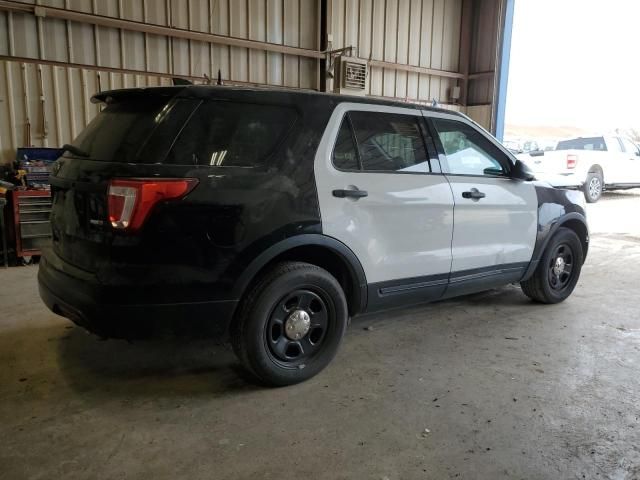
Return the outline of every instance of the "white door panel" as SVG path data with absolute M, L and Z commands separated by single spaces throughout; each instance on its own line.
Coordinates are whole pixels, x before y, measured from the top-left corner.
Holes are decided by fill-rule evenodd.
M 620 183 L 635 184 L 640 184 L 640 157 L 633 153 L 627 154 L 626 155 L 624 162 L 626 166 L 626 171 L 624 177 Z
M 628 157 L 625 153 L 618 152 L 607 155 L 605 158 L 602 158 L 604 165 L 600 165 L 603 170 L 605 184 L 615 184 L 624 182 L 627 177 L 629 172 L 626 168 L 628 164 L 627 157 Z
M 637 167 L 637 163 L 633 157 L 627 153 L 616 152 L 608 154 L 605 152 L 600 158 L 596 158 L 592 161 L 602 167 L 603 171 L 605 185 L 614 184 L 620 184 L 640 182 L 640 168 Z
M 421 113 L 414 109 L 373 105 L 342 103 L 335 110 L 322 137 L 315 160 L 314 169 L 321 213 L 323 233 L 342 241 L 356 254 L 364 269 L 368 283 L 449 273 L 451 265 L 451 242 L 453 226 L 453 201 L 451 189 L 445 177 L 441 174 L 341 171 L 334 168 L 332 161 L 333 148 L 344 114 L 348 111 L 366 111 L 402 114 L 420 117 Z M 367 196 L 362 198 L 340 198 L 333 195 L 335 189 L 356 189 L 367 191 Z
M 534 186 L 529 182 L 523 182 L 504 178 L 484 177 L 448 176 L 454 194 L 455 210 L 455 225 L 452 246 L 452 272 L 513 263 L 527 262 L 531 260 L 536 239 L 537 229 L 537 197 Z M 474 188 L 485 194 L 484 198 L 477 200 L 462 197 L 464 193 Z
M 622 151 L 622 147 L 617 137 L 605 137 L 607 152 L 594 152 L 591 156 L 590 162 L 586 163 L 599 164 L 603 171 L 605 184 L 614 184 L 623 182 L 628 175 L 627 164 L 628 166 L 628 155 Z M 588 165 L 589 171 L 592 165 Z
M 508 264 L 529 262 L 532 257 L 537 234 L 537 220 L 538 200 L 534 185 L 530 182 L 515 180 L 507 176 L 513 164 L 501 145 L 485 131 L 468 119 L 430 111 L 426 116 L 432 119 L 445 153 L 441 162 L 453 192 L 454 202 L 454 230 L 452 244 L 452 276 L 461 271 L 495 267 Z M 478 193 L 483 198 L 464 198 Z
M 629 173 L 627 177 L 626 183 L 640 184 L 640 156 L 634 155 L 630 157 L 629 162 L 630 167 L 629 168 Z
M 409 278 L 449 272 L 451 265 L 451 239 L 453 224 L 453 210 L 450 186 L 442 175 L 416 175 L 338 172 L 333 178 L 333 188 L 346 188 L 352 186 L 368 191 L 368 196 L 360 199 L 338 198 L 331 196 L 331 186 L 322 193 L 318 184 L 322 219 L 323 233 L 338 239 L 351 248 L 361 261 L 369 283 L 405 278 Z
M 621 139 L 625 152 L 620 160 L 624 171 L 618 183 L 636 184 L 640 184 L 640 156 L 637 155 L 638 151 L 638 146 L 626 138 L 622 137 Z

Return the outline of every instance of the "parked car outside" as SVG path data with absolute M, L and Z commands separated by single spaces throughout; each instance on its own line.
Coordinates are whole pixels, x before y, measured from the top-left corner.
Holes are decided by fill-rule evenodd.
M 587 202 L 593 203 L 599 200 L 604 190 L 630 189 L 640 187 L 640 151 L 637 145 L 627 138 L 616 136 L 594 136 L 573 138 L 558 142 L 555 152 L 536 152 L 518 155 L 518 158 L 528 165 L 538 178 L 547 180 L 555 186 L 564 187 L 577 187 L 583 190 Z
M 202 332 L 229 339 L 244 366 L 266 385 L 288 385 L 308 379 L 323 369 L 336 354 L 351 317 L 364 313 L 458 296 L 519 282 L 525 294 L 539 302 L 551 304 L 565 300 L 575 288 L 588 250 L 589 238 L 582 195 L 540 182 L 486 131 L 462 114 L 411 104 L 310 92 L 223 87 L 193 86 L 123 90 L 100 93 L 93 98 L 105 107 L 57 161 L 52 176 L 52 247 L 43 253 L 38 277 L 41 297 L 51 310 L 104 337 L 141 337 L 159 332 Z
M 524 153 L 523 152 L 523 148 L 521 142 L 516 140 L 505 140 L 501 143 L 503 143 L 504 147 L 508 149 L 511 153 L 516 154 Z

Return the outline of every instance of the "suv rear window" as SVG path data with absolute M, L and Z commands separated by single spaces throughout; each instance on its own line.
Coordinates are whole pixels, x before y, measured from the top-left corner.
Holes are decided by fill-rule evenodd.
M 131 96 L 120 99 L 104 108 L 72 143 L 87 154 L 87 158 L 110 162 L 133 163 L 164 163 L 178 165 L 237 166 L 251 167 L 261 165 L 275 149 L 294 122 L 296 115 L 295 109 L 281 106 L 262 105 L 220 100 L 202 101 L 190 98 L 173 100 L 166 96 Z
M 89 158 L 101 161 L 135 163 L 140 151 L 156 128 L 171 113 L 177 103 L 169 104 L 170 99 L 166 97 L 146 97 L 128 98 L 106 106 L 89 124 L 73 142 L 74 146 L 87 153 Z
M 568 150 L 572 149 L 579 150 L 587 150 L 606 151 L 607 149 L 605 141 L 603 137 L 589 137 L 587 138 L 579 138 L 561 141 L 557 145 L 556 150 Z
M 253 167 L 262 165 L 274 151 L 293 123 L 296 117 L 295 109 L 280 106 L 211 100 L 203 102 L 191 117 L 176 140 L 164 163 L 186 165 L 227 166 Z

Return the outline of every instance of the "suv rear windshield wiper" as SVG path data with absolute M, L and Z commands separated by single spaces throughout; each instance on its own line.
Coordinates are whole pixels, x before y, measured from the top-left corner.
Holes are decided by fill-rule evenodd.
M 67 151 L 73 154 L 84 157 L 89 157 L 89 154 L 83 150 L 73 145 L 69 144 L 64 144 L 62 147 L 63 152 Z

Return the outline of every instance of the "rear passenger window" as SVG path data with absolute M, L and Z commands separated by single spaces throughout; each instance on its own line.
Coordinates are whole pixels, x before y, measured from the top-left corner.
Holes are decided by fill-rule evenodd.
M 296 115 L 294 110 L 287 107 L 223 101 L 205 101 L 198 108 L 186 124 L 165 160 L 168 164 L 245 167 L 261 166 L 273 152 L 294 122 Z
M 351 111 L 349 115 L 355 136 L 363 171 L 388 172 L 410 172 L 427 173 L 431 172 L 429 157 L 427 153 L 418 122 L 420 117 L 408 115 L 371 112 Z

